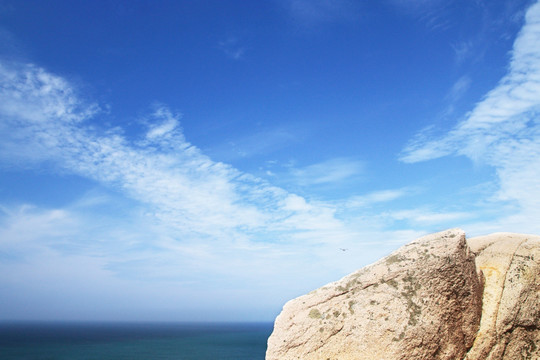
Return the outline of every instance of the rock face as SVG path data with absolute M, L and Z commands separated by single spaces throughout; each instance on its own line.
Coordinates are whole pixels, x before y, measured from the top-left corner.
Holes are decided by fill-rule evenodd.
M 464 231 L 452 230 L 421 238 L 403 247 L 389 256 L 340 280 L 287 303 L 275 323 L 274 331 L 268 342 L 267 360 L 306 359 L 437 359 L 461 359 L 472 345 L 479 326 L 481 313 L 482 284 L 476 270 L 475 259 L 466 243 Z
M 495 360 L 502 359 L 540 359 L 540 237 L 528 235 L 505 233 L 498 233 L 469 240 L 469 246 L 476 255 L 476 265 L 485 278 L 482 315 L 479 331 L 473 346 L 465 358 L 469 360 L 478 359 Z
M 362 359 L 492 359 L 539 359 L 539 323 L 540 237 L 510 234 L 498 234 L 466 240 L 463 230 L 453 229 L 418 239 L 377 262 L 337 281 L 287 303 L 275 321 L 274 330 L 268 341 L 267 360 L 310 359 L 333 360 Z

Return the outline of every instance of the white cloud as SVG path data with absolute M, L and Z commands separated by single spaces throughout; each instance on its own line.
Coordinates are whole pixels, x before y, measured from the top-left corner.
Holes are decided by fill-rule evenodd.
M 70 173 L 92 180 L 97 186 L 115 190 L 112 201 L 102 194 L 83 194 L 71 204 L 58 208 L 35 207 L 29 208 L 6 207 L 0 223 L 0 253 L 29 258 L 23 272 L 37 271 L 44 266 L 39 255 L 65 259 L 57 263 L 69 266 L 76 257 L 84 257 L 89 269 L 98 266 L 103 277 L 116 284 L 110 277 L 132 281 L 173 282 L 182 284 L 180 289 L 203 292 L 212 278 L 222 287 L 252 288 L 261 296 L 273 296 L 277 289 L 283 290 L 277 304 L 294 295 L 301 277 L 305 286 L 314 287 L 320 284 L 321 272 L 339 276 L 358 267 L 358 259 L 352 257 L 345 261 L 336 261 L 333 250 L 354 243 L 357 248 L 363 241 L 357 229 L 350 227 L 337 217 L 335 205 L 310 201 L 222 163 L 213 161 L 185 139 L 179 124 L 179 116 L 162 105 L 144 119 L 150 129 L 139 140 L 133 141 L 123 135 L 121 129 L 102 129 L 95 120 L 102 116 L 97 105 L 84 102 L 67 81 L 36 66 L 1 63 L 0 68 L 0 163 L 32 168 L 36 163 L 52 172 Z M 336 159 L 299 170 L 298 176 L 319 183 L 338 181 L 358 175 L 362 168 L 361 162 L 346 159 Z M 61 281 L 57 272 L 54 279 Z
M 214 161 L 185 139 L 180 126 L 180 115 L 160 105 L 143 120 L 149 130 L 133 142 L 118 129 L 99 128 L 99 106 L 84 102 L 69 82 L 33 65 L 0 64 L 0 163 L 33 169 L 36 164 L 48 171 L 74 174 L 94 182 L 96 189 L 74 198 L 72 203 L 56 208 L 10 205 L 4 207 L 0 219 L 0 256 L 4 261 L 0 266 L 2 273 L 16 276 L 0 276 L 0 283 L 13 289 L 7 302 L 16 304 L 22 299 L 49 298 L 53 301 L 60 301 L 56 295 L 34 286 L 45 278 L 51 289 L 73 300 L 72 315 L 81 308 L 105 314 L 114 310 L 100 300 L 124 302 L 135 297 L 134 309 L 152 308 L 157 302 L 172 307 L 187 307 L 217 299 L 223 309 L 239 308 L 238 293 L 246 293 L 244 309 L 263 302 L 276 309 L 286 300 L 324 284 L 386 254 L 396 246 L 426 232 L 397 229 L 386 231 L 384 218 L 354 214 L 360 204 L 374 204 L 393 200 L 405 195 L 409 190 L 390 190 L 373 193 L 351 200 L 357 204 L 342 211 L 343 202 L 338 204 L 307 199 L 222 163 Z M 308 184 L 328 185 L 358 178 L 363 173 L 364 163 L 348 158 L 336 158 L 292 171 L 296 180 Z M 0 317 L 13 316 L 14 306 L 0 309 Z M 81 287 L 74 282 L 76 278 L 88 284 L 80 296 L 75 294 Z M 84 305 L 85 301 L 100 305 L 101 309 Z M 38 300 L 33 300 L 36 312 L 39 316 Z M 81 265 L 75 272 L 69 269 L 75 264 Z M 345 254 L 339 248 L 350 249 Z
M 92 113 L 85 108 L 79 110 L 80 104 L 65 81 L 32 66 L 27 66 L 22 69 L 10 71 L 3 67 L 2 109 L 3 124 L 9 126 L 9 137 L 3 136 L 2 154 L 5 160 L 14 156 L 22 160 L 40 160 L 46 157 L 65 169 L 120 189 L 136 199 L 154 206 L 157 213 L 160 217 L 170 215 L 178 219 L 175 223 L 186 228 L 213 229 L 215 224 L 225 228 L 233 228 L 237 226 L 261 226 L 267 216 L 249 205 L 240 204 L 240 200 L 257 194 L 242 194 L 241 187 L 246 178 L 242 179 L 239 172 L 222 163 L 215 163 L 186 141 L 177 127 L 177 118 L 167 110 L 159 109 L 152 115 L 161 125 L 153 125 L 146 138 L 152 142 L 144 142 L 134 146 L 118 133 L 98 135 L 82 122 Z
M 69 213 L 62 209 L 53 209 L 46 211 L 41 211 L 30 205 L 22 205 L 17 208 L 13 208 L 2 207 L 2 213 L 0 217 L 0 251 L 10 254 L 17 257 L 36 250 L 45 246 L 45 244 L 36 242 L 37 234 L 43 239 L 56 242 L 61 241 L 74 233 L 77 225 L 77 221 Z
M 218 45 L 219 49 L 224 52 L 225 55 L 231 59 L 235 60 L 239 60 L 244 57 L 245 49 L 244 47 L 240 45 L 239 39 L 235 37 L 228 37 L 228 38 L 219 42 Z
M 458 100 L 467 92 L 470 87 L 471 83 L 471 81 L 470 77 L 466 76 L 462 76 L 454 83 L 447 97 L 450 101 L 454 102 Z
M 292 127 L 280 126 L 275 128 L 265 129 L 256 132 L 252 134 L 230 138 L 226 139 L 224 143 L 212 146 L 210 153 L 225 161 L 232 161 L 241 158 L 248 158 L 264 154 L 268 154 L 287 147 L 292 143 L 298 142 L 301 136 L 297 130 Z
M 302 185 L 335 183 L 359 176 L 364 172 L 364 163 L 358 160 L 347 158 L 334 158 L 322 162 L 299 168 L 291 168 L 291 174 L 297 183 Z
M 375 204 L 389 202 L 397 199 L 407 195 L 411 192 L 406 189 L 394 189 L 392 190 L 383 190 L 374 192 L 361 196 L 353 196 L 347 200 L 345 206 L 349 208 L 364 207 L 369 206 Z
M 472 56 L 474 48 L 474 46 L 473 41 L 469 40 L 465 41 L 464 41 L 454 44 L 452 47 L 454 51 L 455 55 L 456 61 L 458 64 L 462 63 L 467 59 Z
M 414 209 L 416 210 L 405 210 L 397 211 L 386 213 L 383 215 L 395 220 L 406 220 L 414 224 L 436 224 L 460 221 L 471 218 L 471 214 L 464 212 L 433 212 L 422 210 Z
M 172 114 L 168 108 L 164 107 L 160 107 L 152 114 L 152 118 L 157 120 L 160 123 L 156 124 L 150 124 L 146 137 L 148 140 L 152 140 L 156 138 L 171 137 L 175 135 L 180 137 L 180 132 L 177 128 L 179 127 L 179 115 Z
M 496 168 L 500 187 L 497 195 L 500 200 L 515 201 L 521 206 L 522 230 L 514 228 L 506 230 L 525 231 L 539 231 L 538 226 L 530 222 L 530 214 L 538 214 L 540 206 L 540 119 L 540 1 L 529 7 L 525 19 L 525 23 L 515 41 L 507 75 L 502 78 L 498 85 L 485 96 L 465 118 L 443 137 L 435 138 L 430 134 L 431 130 L 421 133 L 406 147 L 401 156 L 402 161 L 412 163 L 454 154 L 467 156 L 475 161 L 487 164 Z

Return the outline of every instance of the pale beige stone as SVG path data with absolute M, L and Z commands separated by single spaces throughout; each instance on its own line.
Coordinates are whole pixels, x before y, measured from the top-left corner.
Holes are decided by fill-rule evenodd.
M 482 316 L 479 332 L 472 348 L 467 355 L 466 360 L 485 359 L 489 360 L 512 359 L 540 359 L 540 236 L 506 233 L 498 233 L 467 240 L 476 257 L 477 268 L 482 271 L 485 281 Z
M 401 248 L 389 256 L 336 282 L 327 285 L 311 293 L 288 302 L 275 322 L 274 331 L 268 341 L 267 360 L 310 359 L 334 360 L 361 359 L 460 359 L 472 345 L 480 322 L 482 287 L 476 270 L 474 258 L 467 245 L 463 231 L 454 229 L 421 238 Z
M 365 359 L 454 359 L 481 360 L 540 359 L 540 236 L 500 233 L 465 240 L 464 231 L 453 229 L 421 238 L 403 247 L 387 257 L 346 277 L 287 303 L 275 322 L 274 331 L 268 341 L 267 360 L 311 359 L 332 360 Z

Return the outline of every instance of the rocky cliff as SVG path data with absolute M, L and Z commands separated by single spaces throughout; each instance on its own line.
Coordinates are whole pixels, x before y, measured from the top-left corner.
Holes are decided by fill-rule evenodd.
M 466 240 L 464 232 L 457 228 L 418 239 L 377 262 L 341 279 L 287 303 L 275 321 L 274 330 L 268 341 L 267 360 L 310 359 L 333 360 L 362 359 L 491 359 L 540 359 L 540 237 L 527 235 L 502 233 Z

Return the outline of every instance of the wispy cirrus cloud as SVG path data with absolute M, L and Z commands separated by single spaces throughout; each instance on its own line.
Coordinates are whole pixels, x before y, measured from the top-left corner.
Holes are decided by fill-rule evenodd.
M 340 246 L 351 248 L 351 254 L 361 251 L 363 241 L 375 241 L 375 235 L 362 236 L 362 230 L 345 222 L 337 214 L 336 205 L 302 197 L 220 162 L 214 161 L 186 140 L 180 126 L 180 115 L 164 106 L 158 106 L 141 121 L 148 129 L 136 139 L 128 138 L 119 128 L 102 128 L 96 120 L 105 115 L 97 104 L 86 101 L 69 82 L 35 65 L 0 62 L 0 161 L 3 166 L 22 167 L 26 172 L 38 167 L 52 173 L 73 174 L 92 181 L 96 187 L 112 190 L 113 197 L 82 194 L 71 203 L 51 208 L 12 204 L 5 206 L 0 218 L 0 257 L 13 257 L 19 272 L 28 274 L 48 266 L 44 259 L 55 258 L 58 267 L 71 265 L 75 259 L 88 265 L 88 271 L 99 273 L 99 279 L 86 274 L 83 281 L 104 281 L 119 289 L 133 281 L 152 281 L 163 285 L 176 283 L 180 292 L 198 293 L 203 300 L 209 279 L 216 282 L 216 287 L 249 288 L 263 297 L 271 296 L 278 287 L 282 290 L 278 304 L 297 293 L 298 277 L 302 277 L 308 289 L 321 283 L 320 271 L 343 274 L 358 267 L 357 257 L 337 260 L 333 254 Z M 327 162 L 298 169 L 297 179 L 324 184 L 342 180 L 359 175 L 363 163 L 348 159 L 334 159 Z M 56 282 L 63 282 L 59 271 L 51 274 Z M 4 273 L 10 273 L 8 265 L 4 265 Z M 35 224 L 21 231 L 25 224 Z M 4 284 L 11 280 L 0 277 Z
M 452 102 L 454 102 L 458 100 L 467 92 L 470 87 L 472 81 L 470 77 L 466 75 L 465 75 L 461 77 L 453 84 L 453 85 L 447 96 L 448 100 Z
M 258 193 L 242 194 L 249 179 L 225 164 L 213 162 L 187 141 L 178 127 L 179 117 L 165 108 L 160 108 L 150 115 L 152 122 L 143 140 L 136 144 L 130 144 L 126 138 L 117 132 L 99 134 L 83 123 L 96 114 L 96 106 L 80 103 L 70 86 L 63 80 L 33 66 L 24 66 L 13 71 L 3 66 L 2 71 L 2 109 L 5 129 L 2 148 L 2 153 L 5 160 L 29 161 L 52 160 L 60 167 L 75 173 L 116 187 L 138 200 L 151 204 L 160 209 L 157 213 L 162 215 L 171 212 L 182 214 L 177 221 L 187 227 L 204 228 L 204 221 L 220 223 L 223 227 L 232 228 L 242 225 L 260 226 L 267 216 L 247 205 L 238 205 L 240 197 L 255 199 Z M 254 184 L 254 188 L 261 190 L 259 185 Z
M 359 160 L 348 158 L 333 158 L 328 160 L 303 167 L 291 167 L 290 172 L 295 182 L 301 185 L 338 183 L 361 175 L 364 171 L 365 166 L 363 162 Z
M 218 48 L 229 58 L 235 60 L 240 60 L 244 57 L 245 51 L 245 47 L 241 45 L 240 40 L 236 37 L 229 37 L 225 39 L 218 42 Z
M 78 290 L 69 269 L 75 263 L 82 264 L 76 273 L 82 281 L 92 284 L 79 294 L 69 294 L 77 305 L 72 308 L 75 317 L 82 304 L 113 296 L 123 304 L 133 297 L 140 299 L 135 306 L 151 306 L 152 299 L 147 299 L 139 292 L 161 293 L 160 301 L 170 307 L 207 302 L 213 291 L 220 294 L 220 307 L 238 307 L 238 292 L 248 291 L 254 304 L 266 298 L 278 307 L 284 300 L 359 268 L 358 258 L 370 263 L 397 245 L 425 232 L 394 227 L 388 229 L 384 220 L 370 218 L 369 204 L 392 201 L 406 194 L 406 190 L 382 191 L 353 199 L 354 206 L 309 199 L 212 159 L 186 140 L 180 126 L 181 115 L 163 106 L 155 106 L 153 111 L 142 119 L 147 131 L 135 138 L 128 138 L 120 128 L 102 128 L 96 120 L 105 115 L 96 104 L 85 100 L 68 81 L 34 65 L 0 63 L 0 161 L 3 166 L 21 167 L 28 172 L 37 167 L 53 173 L 73 174 L 93 182 L 97 190 L 82 194 L 62 206 L 49 207 L 21 204 L 4 205 L 0 218 L 0 257 L 5 260 L 0 266 L 3 274 L 17 272 L 19 280 L 0 275 L 0 283 L 14 288 L 13 294 L 31 293 L 34 298 L 51 297 L 51 302 L 61 301 L 45 288 L 34 287 L 29 280 L 36 271 L 46 275 L 50 284 L 65 283 Z M 356 179 L 364 173 L 364 162 L 349 158 L 335 158 L 300 168 L 289 167 L 289 177 L 299 184 L 329 186 Z M 345 255 L 339 251 L 339 247 L 350 249 Z M 20 300 L 10 297 L 14 304 Z
M 456 63 L 460 64 L 470 57 L 471 57 L 474 52 L 474 46 L 473 41 L 469 39 L 452 45 L 452 49 L 454 50 L 455 55 Z
M 354 196 L 348 199 L 345 204 L 345 207 L 350 208 L 354 208 L 365 207 L 370 206 L 375 204 L 386 203 L 403 197 L 408 195 L 412 193 L 412 191 L 408 189 L 394 189 L 390 190 L 384 190 L 372 192 L 365 195 L 359 196 Z
M 507 74 L 500 80 L 499 84 L 484 97 L 465 118 L 444 136 L 433 136 L 433 129 L 428 133 L 420 133 L 410 142 L 401 155 L 401 161 L 412 163 L 429 160 L 450 155 L 464 155 L 478 162 L 485 163 L 496 168 L 500 187 L 496 197 L 501 200 L 516 201 L 520 205 L 523 219 L 530 220 L 530 214 L 538 215 L 540 211 L 540 189 L 538 180 L 540 175 L 540 4 L 538 1 L 526 12 L 525 23 L 514 43 L 512 55 Z M 538 231 L 532 223 L 527 226 L 534 231 Z
M 302 136 L 298 130 L 293 127 L 287 126 L 278 126 L 274 128 L 262 129 L 253 133 L 228 138 L 222 143 L 211 147 L 207 152 L 224 161 L 232 161 L 241 158 L 249 158 L 265 154 L 269 154 L 287 147 L 292 143 L 298 142 Z
M 420 19 L 430 30 L 448 29 L 451 25 L 446 14 L 446 8 L 449 3 L 448 1 L 434 0 L 387 0 L 386 2 L 395 8 L 405 13 Z
M 126 136 L 120 128 L 102 128 L 97 120 L 106 115 L 98 105 L 85 100 L 69 82 L 34 65 L 1 62 L 0 67 L 0 162 L 3 166 L 22 167 L 28 172 L 37 167 L 55 174 L 74 174 L 95 184 L 96 192 L 80 194 L 69 203 L 53 207 L 18 204 L 3 205 L 0 217 L 0 273 L 0 283 L 12 290 L 13 295 L 2 304 L 16 304 L 25 298 L 48 298 L 52 304 L 64 301 L 66 294 L 73 300 L 72 314 L 75 318 L 82 308 L 91 313 L 103 299 L 115 298 L 117 303 L 130 303 L 136 308 L 152 306 L 157 298 L 150 299 L 147 294 L 160 294 L 158 301 L 169 309 L 201 303 L 208 307 L 209 299 L 219 298 L 220 309 L 238 308 L 238 293 L 246 293 L 246 308 L 267 300 L 275 308 L 290 298 L 358 268 L 359 260 L 371 262 L 399 244 L 426 232 L 422 229 L 408 230 L 408 226 L 386 226 L 393 221 L 412 222 L 411 217 L 424 216 L 414 224 L 429 227 L 461 217 L 398 213 L 375 216 L 369 211 L 370 205 L 390 202 L 408 194 L 408 189 L 379 191 L 337 203 L 309 199 L 210 158 L 186 139 L 180 126 L 181 115 L 159 104 L 141 120 L 147 130 L 135 138 Z M 287 170 L 297 184 L 332 186 L 362 177 L 365 163 L 353 158 L 333 158 L 326 161 Z M 15 306 L 0 309 L 0 317 L 5 316 Z M 42 277 L 47 286 L 34 286 Z M 193 314 L 185 313 L 181 317 L 190 319 Z M 75 272 L 70 270 L 75 264 L 80 265 Z M 170 318 L 170 313 L 163 313 L 163 319 Z M 349 248 L 345 255 L 339 248 Z M 64 284 L 70 288 L 57 291 Z M 262 314 L 267 319 L 275 314 Z M 81 283 L 90 284 L 82 289 Z
M 354 1 L 346 0 L 279 0 L 285 7 L 295 22 L 301 26 L 308 27 L 325 23 L 336 21 L 346 20 L 354 18 L 359 14 L 359 3 Z
M 393 221 L 400 221 L 405 220 L 417 225 L 422 225 L 446 222 L 462 221 L 471 218 L 471 213 L 463 212 L 453 212 L 433 211 L 418 209 L 412 210 L 403 210 L 385 213 L 384 212 L 383 217 L 387 217 Z

